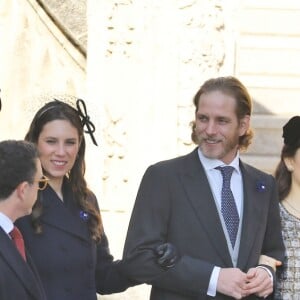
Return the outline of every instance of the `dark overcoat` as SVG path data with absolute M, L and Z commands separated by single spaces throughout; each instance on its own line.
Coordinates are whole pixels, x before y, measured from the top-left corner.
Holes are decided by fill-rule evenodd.
M 141 282 L 146 282 L 152 285 L 151 300 L 196 300 L 213 299 L 207 295 L 210 278 L 214 266 L 225 268 L 233 267 L 226 240 L 211 189 L 203 167 L 199 159 L 197 148 L 192 153 L 170 160 L 161 162 L 149 167 L 146 171 L 141 182 L 132 214 L 125 244 L 123 258 L 127 260 L 127 266 L 125 272 L 132 278 Z M 249 268 L 257 266 L 260 254 L 265 254 L 283 261 L 284 254 L 284 246 L 281 233 L 277 191 L 274 178 L 240 161 L 244 192 L 244 206 L 239 254 L 237 267 L 246 272 Z M 171 269 L 162 271 L 155 262 L 152 250 L 155 246 L 165 242 L 170 242 L 177 247 L 182 256 L 178 263 Z M 226 296 L 218 294 L 214 299 L 231 299 Z
M 75 206 L 71 190 L 65 182 L 64 187 L 64 203 L 59 199 L 53 189 L 49 186 L 43 191 L 40 200 L 43 205 L 43 213 L 40 221 L 44 232 L 37 234 L 32 229 L 30 216 L 18 220 L 17 225 L 23 234 L 26 246 L 30 251 L 39 273 L 47 295 L 48 299 L 58 300 L 96 300 L 96 292 L 102 294 L 109 294 L 123 291 L 128 287 L 129 283 L 127 279 L 119 273 L 119 261 L 113 261 L 113 257 L 110 253 L 107 237 L 103 234 L 101 242 L 97 244 L 91 239 L 87 225 L 88 221 L 79 207 Z M 94 205 L 97 206 L 96 198 L 92 197 L 89 201 L 93 201 Z
M 41 282 L 28 251 L 27 252 L 27 262 L 24 261 L 12 241 L 0 226 L 0 299 L 7 300 L 47 300 Z

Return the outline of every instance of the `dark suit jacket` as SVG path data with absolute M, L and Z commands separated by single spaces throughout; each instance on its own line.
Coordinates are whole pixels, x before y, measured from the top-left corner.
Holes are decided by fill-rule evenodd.
M 149 167 L 145 173 L 140 186 L 129 225 L 124 251 L 124 257 L 127 261 L 125 272 L 132 278 L 141 282 L 146 282 L 152 285 L 151 299 L 161 300 L 211 299 L 206 295 L 212 270 L 216 265 L 222 268 L 233 267 L 227 245 L 211 189 L 204 170 L 198 156 L 196 148 L 192 153 L 175 159 L 161 162 Z M 257 266 L 260 254 L 265 254 L 273 257 L 282 260 L 284 255 L 284 248 L 281 233 L 277 191 L 274 178 L 246 164 L 239 162 L 243 178 L 244 190 L 244 207 L 238 266 L 241 270 L 246 271 L 252 267 Z M 155 262 L 152 249 L 157 245 L 167 241 L 174 244 L 182 255 L 180 261 L 172 268 L 163 272 Z M 215 299 L 231 299 L 218 293 Z
M 0 299 L 5 300 L 47 300 L 39 278 L 35 268 L 33 265 L 31 257 L 27 254 L 27 264 L 23 259 L 10 239 L 0 226 Z
M 66 186 L 64 192 L 64 204 L 58 197 L 51 187 L 47 187 L 43 192 L 43 214 L 41 220 L 43 228 L 43 234 L 38 234 L 34 233 L 29 216 L 18 220 L 17 225 L 23 234 L 26 246 L 29 249 L 40 275 L 47 297 L 51 300 L 96 300 L 96 292 L 106 294 L 123 291 L 128 287 L 129 283 L 127 279 L 121 276 L 118 270 L 118 261 L 113 261 L 113 257 L 110 253 L 106 236 L 104 234 L 101 241 L 98 245 L 92 240 L 89 234 L 86 221 L 80 218 L 80 209 L 74 205 L 74 201 L 71 199 L 72 193 Z M 93 198 L 94 204 L 96 205 L 96 198 Z

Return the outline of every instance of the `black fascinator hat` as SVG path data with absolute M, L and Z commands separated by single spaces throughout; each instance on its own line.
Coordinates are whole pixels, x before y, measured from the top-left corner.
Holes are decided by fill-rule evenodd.
M 300 116 L 293 116 L 283 127 L 283 134 L 282 136 L 284 140 L 284 144 L 288 146 L 298 146 L 298 144 L 300 141 Z

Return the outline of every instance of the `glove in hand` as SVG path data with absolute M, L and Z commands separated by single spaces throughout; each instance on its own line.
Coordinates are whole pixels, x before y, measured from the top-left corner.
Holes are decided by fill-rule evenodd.
M 165 243 L 156 247 L 155 252 L 155 253 L 157 256 L 157 261 L 160 266 L 164 268 L 169 268 L 173 267 L 180 258 L 180 257 L 179 253 L 177 249 L 173 244 L 169 243 Z

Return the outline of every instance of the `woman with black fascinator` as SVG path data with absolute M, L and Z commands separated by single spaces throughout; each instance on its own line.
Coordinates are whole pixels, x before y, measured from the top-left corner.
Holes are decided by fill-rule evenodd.
M 128 280 L 124 271 L 124 265 L 122 261 L 114 261 L 109 249 L 107 238 L 105 234 L 96 196 L 88 189 L 84 176 L 85 172 L 85 144 L 84 132 L 89 133 L 94 144 L 97 145 L 94 135 L 95 126 L 91 123 L 83 100 L 77 99 L 76 108 L 60 100 L 54 100 L 47 103 L 37 111 L 26 135 L 25 140 L 35 143 L 37 147 L 44 174 L 49 178 L 49 183 L 44 190 L 40 191 L 31 215 L 18 220 L 18 226 L 23 234 L 27 250 L 31 253 L 36 265 L 46 292 L 47 298 L 51 300 L 97 300 L 96 293 L 105 294 L 120 292 L 136 284 Z M 157 262 L 159 268 L 164 270 L 173 265 L 177 257 L 175 249 L 169 244 L 162 244 L 153 250 L 153 257 Z
M 278 273 L 277 286 L 275 290 L 275 294 L 274 299 L 299 299 L 300 295 L 300 116 L 294 116 L 283 127 L 283 135 L 284 144 L 281 153 L 281 158 L 274 175 L 278 185 L 280 204 L 280 211 L 283 237 L 286 249 L 286 254 L 282 269 Z

